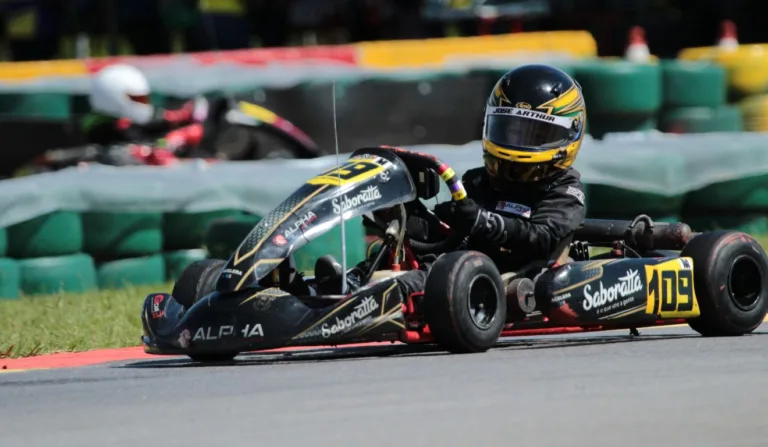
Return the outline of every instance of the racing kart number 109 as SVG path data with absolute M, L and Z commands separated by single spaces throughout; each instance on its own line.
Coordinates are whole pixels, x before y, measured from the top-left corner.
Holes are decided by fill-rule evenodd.
M 766 314 L 766 255 L 760 245 L 747 234 L 731 231 L 693 233 L 685 223 L 655 223 L 644 214 L 631 221 L 589 219 L 545 260 L 533 261 L 518 271 L 501 272 L 486 254 L 461 248 L 466 235 L 451 231 L 431 240 L 408 224 L 412 216 L 439 221 L 421 200 L 435 198 L 443 181 L 456 201 L 465 200 L 466 192 L 452 169 L 434 156 L 385 146 L 356 150 L 344 164 L 308 180 L 254 227 L 228 260 L 208 259 L 191 264 L 180 276 L 171 293 L 148 294 L 142 312 L 144 351 L 156 355 L 187 355 L 198 362 L 232 360 L 238 353 L 292 346 L 338 345 L 368 341 L 398 341 L 406 343 L 433 343 L 452 353 L 485 352 L 503 336 L 582 330 L 631 329 L 656 325 L 685 323 L 704 336 L 744 335 L 758 328 Z M 364 275 L 361 286 L 351 293 L 341 293 L 345 274 L 337 263 L 317 262 L 313 276 L 296 271 L 292 253 L 345 220 L 359 216 L 381 232 L 379 250 L 369 249 L 371 267 Z M 423 293 L 403 297 L 395 281 L 399 274 L 416 268 L 427 258 L 434 260 Z M 608 247 L 610 251 L 591 258 L 589 247 Z

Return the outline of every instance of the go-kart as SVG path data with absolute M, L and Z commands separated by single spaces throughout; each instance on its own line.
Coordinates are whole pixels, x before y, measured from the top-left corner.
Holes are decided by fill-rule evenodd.
M 195 121 L 203 126 L 204 134 L 202 141 L 193 147 L 185 147 L 175 152 L 155 147 L 158 141 L 166 136 L 166 131 L 147 135 L 145 141 L 134 141 L 130 143 L 118 143 L 105 146 L 90 144 L 76 147 L 51 149 L 36 157 L 31 164 L 22 169 L 19 173 L 37 173 L 54 171 L 84 163 L 96 163 L 114 166 L 145 165 L 167 165 L 179 160 L 200 158 L 212 160 L 227 160 L 234 161 L 282 158 L 316 158 L 321 154 L 318 146 L 307 134 L 288 120 L 261 106 L 229 95 L 216 96 L 209 99 L 202 95 L 196 97 L 193 102 Z
M 452 353 L 483 352 L 493 347 L 501 336 L 581 330 L 627 329 L 685 322 L 705 337 L 747 334 L 762 324 L 768 305 L 768 261 L 762 247 L 746 233 L 727 231 L 693 233 L 685 223 L 655 223 L 644 214 L 631 221 L 588 219 L 546 259 L 534 261 L 512 272 L 500 271 L 489 255 L 462 248 L 467 236 L 443 226 L 445 233 L 425 236 L 418 222 L 437 218 L 422 201 L 436 197 L 443 180 L 455 201 L 466 199 L 466 191 L 452 169 L 434 156 L 383 146 L 356 150 L 344 164 L 308 180 L 255 226 L 228 260 L 208 259 L 187 266 L 170 292 L 146 296 L 142 312 L 144 350 L 153 355 L 187 355 L 197 361 L 222 361 L 234 358 L 238 353 L 294 346 L 340 345 L 368 341 L 398 341 L 406 343 L 433 343 Z M 313 276 L 296 271 L 292 253 L 337 225 L 358 216 L 381 233 L 378 251 L 371 247 L 367 271 L 362 272 L 359 288 L 345 292 L 347 271 L 326 256 L 318 258 Z M 431 263 L 423 292 L 404 297 L 396 278 L 421 266 L 425 260 Z M 590 257 L 590 247 L 609 248 L 604 254 Z

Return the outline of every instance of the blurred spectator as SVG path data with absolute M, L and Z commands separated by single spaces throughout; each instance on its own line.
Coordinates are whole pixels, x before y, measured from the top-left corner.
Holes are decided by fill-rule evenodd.
M 249 48 L 251 44 L 250 28 L 247 15 L 247 5 L 245 0 L 198 0 L 197 5 L 200 14 L 200 18 L 196 26 L 192 28 L 187 36 L 187 42 L 190 48 L 208 50 L 227 50 Z
M 60 18 L 63 14 L 65 4 L 60 0 L 3 0 L 0 4 L 4 26 L 4 35 L 7 40 L 13 61 L 47 60 L 55 59 L 59 52 L 59 45 L 62 27 Z
M 131 46 L 134 54 L 141 55 L 162 54 L 171 52 L 171 43 L 169 29 L 165 24 L 160 12 L 160 0 L 117 0 L 116 11 L 118 16 L 117 27 L 120 33 L 124 35 Z
M 253 26 L 254 33 L 263 47 L 275 47 L 284 46 L 288 44 L 290 32 L 289 15 L 290 2 L 287 0 L 249 0 L 249 18 L 250 22 Z

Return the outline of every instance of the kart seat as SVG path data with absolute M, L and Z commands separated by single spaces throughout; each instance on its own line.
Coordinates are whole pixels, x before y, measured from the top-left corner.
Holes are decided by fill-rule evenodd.
M 337 294 L 341 287 L 341 283 L 344 273 L 341 264 L 337 262 L 332 255 L 325 255 L 318 258 L 316 261 L 314 270 L 317 283 L 317 293 L 327 295 Z

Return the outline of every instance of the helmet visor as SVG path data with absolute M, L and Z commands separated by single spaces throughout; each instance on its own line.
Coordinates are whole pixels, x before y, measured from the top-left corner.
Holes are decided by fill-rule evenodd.
M 571 138 L 572 119 L 567 117 L 560 117 L 529 110 L 506 107 L 490 107 L 487 112 L 485 131 L 485 137 L 493 143 L 503 147 L 525 147 L 545 149 L 557 148 L 567 144 Z
M 126 96 L 128 97 L 130 101 L 135 102 L 141 104 L 149 104 L 150 102 L 150 96 L 148 95 L 130 95 L 130 94 Z

